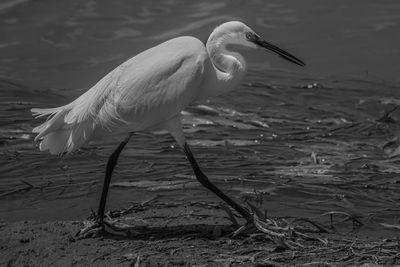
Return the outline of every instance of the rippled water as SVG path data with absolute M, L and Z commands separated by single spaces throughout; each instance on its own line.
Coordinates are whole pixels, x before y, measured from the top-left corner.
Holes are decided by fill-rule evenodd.
M 185 131 L 194 152 L 205 171 L 215 183 L 240 201 L 254 201 L 274 215 L 315 216 L 331 210 L 344 211 L 375 222 L 398 223 L 400 190 L 398 148 L 399 111 L 395 110 L 385 117 L 385 113 L 396 107 L 400 100 L 398 75 L 400 3 L 391 0 L 379 5 L 372 1 L 336 1 L 334 5 L 327 1 L 239 1 L 207 1 L 197 2 L 173 1 L 14 1 L 0 3 L 1 21 L 0 68 L 0 217 L 9 220 L 32 219 L 73 219 L 87 216 L 91 208 L 96 209 L 106 160 L 116 144 L 117 138 L 89 145 L 70 156 L 61 158 L 38 152 L 30 130 L 39 123 L 32 120 L 29 109 L 33 107 L 50 107 L 64 104 L 72 100 L 119 63 L 148 47 L 175 36 L 191 34 L 205 41 L 214 26 L 227 20 L 239 19 L 247 22 L 271 40 L 302 58 L 309 65 L 303 70 L 266 54 L 247 52 L 250 70 L 241 86 L 229 95 L 195 104 L 183 112 Z M 115 208 L 126 205 L 131 201 L 144 201 L 158 195 L 160 201 L 219 201 L 212 194 L 205 191 L 195 180 L 183 154 L 165 131 L 137 134 L 123 153 L 113 178 L 108 207 Z

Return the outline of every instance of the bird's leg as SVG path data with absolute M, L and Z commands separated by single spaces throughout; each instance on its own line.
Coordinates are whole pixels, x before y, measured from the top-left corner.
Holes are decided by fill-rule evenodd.
M 103 186 L 102 193 L 98 210 L 96 217 L 96 220 L 101 223 L 103 222 L 104 218 L 104 214 L 107 196 L 110 183 L 113 171 L 117 163 L 120 154 L 123 149 L 129 141 L 133 133 L 132 131 L 119 145 L 117 148 L 110 156 L 107 163 L 104 181 Z
M 243 207 L 230 198 L 214 185 L 202 171 L 196 161 L 187 143 L 185 143 L 183 149 L 183 150 L 187 157 L 189 161 L 197 179 L 201 184 L 214 193 L 223 200 L 234 209 L 241 215 L 246 219 L 247 223 L 252 223 L 253 221 L 253 216 Z
M 118 224 L 115 222 L 104 221 L 104 214 L 108 191 L 113 171 L 117 163 L 120 154 L 123 149 L 126 145 L 133 134 L 132 131 L 119 145 L 115 150 L 110 156 L 107 163 L 104 181 L 102 191 L 99 207 L 96 215 L 95 222 L 85 222 L 84 228 L 78 232 L 78 235 L 84 238 L 87 237 L 97 235 L 102 231 L 109 232 L 113 234 L 127 236 L 123 231 L 129 227 L 126 225 Z

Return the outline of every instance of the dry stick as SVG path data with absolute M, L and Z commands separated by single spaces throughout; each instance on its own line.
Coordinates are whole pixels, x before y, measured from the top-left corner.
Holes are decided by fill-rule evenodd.
M 0 198 L 6 196 L 26 191 L 26 192 L 32 189 L 33 188 L 34 188 L 36 187 L 31 184 L 23 180 L 19 180 L 23 183 L 27 185 L 27 187 L 16 189 L 0 194 Z
M 232 237 L 235 237 L 239 235 L 243 232 L 253 227 L 254 226 L 250 224 L 246 224 L 240 227 L 234 232 L 233 231 Z
M 294 224 L 296 222 L 303 221 L 308 223 L 312 225 L 318 229 L 321 233 L 331 233 L 321 225 L 319 224 L 318 223 L 306 218 L 296 218 L 290 222 L 290 224 Z
M 264 215 L 258 208 L 251 204 L 252 203 L 247 202 L 247 204 L 250 208 L 253 213 L 255 213 L 258 217 L 259 218 L 263 218 L 264 216 Z
M 303 238 L 304 239 L 315 241 L 319 241 L 325 245 L 329 244 L 327 243 L 329 242 L 325 239 L 323 239 L 316 237 L 310 236 L 300 232 L 296 231 L 294 231 L 295 234 Z
M 331 225 L 333 222 L 333 215 L 336 214 L 344 215 L 356 222 L 361 226 L 364 225 L 361 221 L 356 218 L 348 213 L 339 211 L 329 211 L 331 212 L 327 212 L 322 214 L 316 217 L 322 217 L 328 215 L 332 216 L 331 217 Z
M 284 227 L 277 226 L 277 223 L 274 221 L 270 219 L 268 220 L 274 225 L 269 225 L 268 223 L 261 220 L 259 218 L 255 216 L 254 220 L 258 222 L 259 225 L 272 231 L 284 232 L 288 232 L 292 229 L 288 226 Z
M 134 264 L 134 267 L 140 267 L 141 260 L 141 256 L 139 255 L 138 255 Z
M 400 107 L 397 105 L 395 107 L 386 112 L 383 116 L 376 120 L 378 122 L 388 122 L 386 121 L 390 119 L 391 112 L 392 113 L 397 109 Z
M 6 196 L 21 192 L 26 191 L 30 189 L 30 187 L 26 187 L 24 188 L 16 189 L 11 191 L 5 192 L 1 194 L 0 193 L 0 198 Z
M 248 203 L 253 213 L 254 225 L 258 230 L 266 234 L 271 237 L 271 239 L 287 248 L 292 249 L 297 246 L 298 247 L 304 247 L 297 242 L 284 239 L 293 237 L 293 233 L 298 236 L 304 239 L 309 240 L 318 241 L 327 246 L 328 241 L 317 237 L 313 237 L 295 230 L 291 225 L 293 223 L 297 221 L 304 221 L 309 223 L 316 227 L 319 231 L 325 233 L 329 233 L 326 229 L 314 222 L 308 219 L 304 218 L 299 218 L 292 221 L 291 223 L 285 222 L 288 225 L 285 227 L 280 227 L 276 221 L 271 219 L 266 218 L 264 221 L 259 219 L 259 216 L 264 217 L 260 210 L 253 205 Z M 244 225 L 235 231 L 233 234 L 234 237 L 241 233 L 250 228 L 250 225 Z M 230 209 L 223 205 L 223 208 L 231 219 L 232 222 L 236 222 L 235 225 L 238 225 L 236 220 L 233 215 Z M 267 220 L 269 222 L 264 222 Z
M 268 229 L 269 228 L 263 227 L 266 226 L 261 224 L 264 224 L 257 219 L 254 220 L 254 225 L 255 225 L 257 229 L 271 236 L 281 238 L 285 237 L 285 235 L 281 233 L 278 233 Z
M 36 187 L 30 183 L 23 180 L 20 180 L 21 182 L 27 185 L 32 188 Z
M 353 123 L 349 125 L 340 126 L 336 127 L 336 126 L 332 128 L 327 130 L 328 133 L 338 132 L 342 130 L 354 127 L 360 125 L 361 123 L 356 122 L 358 123 Z
M 279 238 L 275 240 L 279 241 L 279 245 L 283 246 L 292 250 L 294 250 L 299 247 L 302 248 L 304 248 L 305 247 L 300 244 L 296 242 L 289 240 L 287 240 L 283 238 Z
M 300 266 L 337 266 L 333 263 L 322 261 L 315 261 L 313 262 L 305 263 Z
M 261 221 L 257 218 L 255 218 L 254 223 L 258 230 L 259 230 L 271 236 L 274 241 L 279 241 L 279 243 L 291 249 L 293 249 L 293 245 L 297 246 L 298 247 L 304 247 L 304 246 L 297 242 L 289 240 L 284 240 L 287 236 L 283 233 L 279 233 L 272 230 L 270 228 L 268 225 Z M 274 230 L 284 230 L 288 233 L 288 237 L 292 237 L 292 233 L 305 239 L 310 240 L 319 241 L 325 245 L 327 244 L 327 241 L 319 238 L 310 236 L 296 231 L 290 227 L 281 228 L 279 229 L 273 226 Z
M 267 212 L 265 209 L 264 212 L 262 212 L 256 207 L 250 203 L 247 203 L 249 206 L 254 215 L 257 216 L 258 220 L 261 221 L 265 221 L 266 223 L 270 223 L 274 224 L 275 227 L 282 228 L 280 227 L 279 227 L 277 222 L 274 220 L 267 217 Z M 260 219 L 261 217 L 261 220 Z
M 161 196 L 157 194 L 158 195 L 156 195 L 149 199 L 142 202 L 141 205 L 143 206 L 150 203 L 151 202 L 155 200 Z

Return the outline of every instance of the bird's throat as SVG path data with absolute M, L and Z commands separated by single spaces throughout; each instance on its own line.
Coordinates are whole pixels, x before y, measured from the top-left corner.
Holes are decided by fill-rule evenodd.
M 238 53 L 226 48 L 229 43 L 229 38 L 222 36 L 211 36 L 207 43 L 206 47 L 213 66 L 214 78 L 205 86 L 211 88 L 205 88 L 204 94 L 202 94 L 202 98 L 225 94 L 233 90 L 241 82 L 246 71 L 246 63 L 243 57 Z

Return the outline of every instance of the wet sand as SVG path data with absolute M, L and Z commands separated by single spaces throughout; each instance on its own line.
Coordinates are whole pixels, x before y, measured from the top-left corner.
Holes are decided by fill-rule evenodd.
M 32 221 L 8 222 L 0 224 L 0 233 L 2 237 L 0 244 L 2 255 L 0 262 L 1 266 L 89 266 L 295 266 L 351 266 L 368 263 L 375 266 L 399 264 L 398 250 L 399 244 L 398 238 L 390 237 L 390 231 L 386 232 L 387 238 L 361 237 L 359 229 L 353 228 L 349 222 L 337 224 L 326 233 L 313 234 L 326 243 L 315 240 L 302 240 L 300 247 L 290 249 L 260 233 L 251 235 L 232 237 L 232 233 L 235 229 L 218 206 L 207 203 L 192 203 L 184 205 L 173 203 L 161 203 L 153 201 L 145 204 L 136 203 L 129 208 L 129 212 L 123 211 L 124 215 L 115 215 L 122 210 L 112 212 L 111 216 L 115 219 L 133 224 L 137 233 L 128 237 L 105 235 L 96 238 L 80 239 L 75 235 L 82 227 L 82 221 L 60 221 L 46 222 Z

